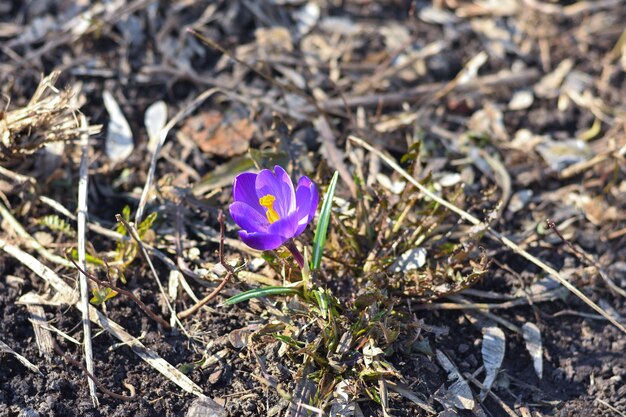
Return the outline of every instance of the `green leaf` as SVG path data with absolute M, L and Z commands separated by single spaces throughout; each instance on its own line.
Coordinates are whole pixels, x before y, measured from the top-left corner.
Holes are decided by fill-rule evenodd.
M 36 220 L 37 224 L 43 225 L 54 231 L 60 232 L 67 236 L 71 237 L 75 237 L 76 233 L 70 225 L 63 219 L 56 215 L 46 215 Z
M 92 304 L 99 305 L 108 300 L 116 296 L 117 292 L 107 287 L 103 288 L 97 289 L 92 289 L 93 296 L 90 301 Z
M 144 238 L 143 237 L 148 230 L 152 227 L 157 217 L 157 213 L 156 212 L 152 212 L 142 221 L 138 228 L 138 234 L 140 238 Z
M 253 298 L 258 298 L 273 295 L 281 295 L 294 294 L 298 293 L 298 289 L 290 287 L 273 286 L 264 287 L 250 290 L 239 294 L 230 298 L 225 301 L 225 304 L 234 304 L 252 299 Z
M 329 309 L 329 303 L 328 296 L 322 288 L 318 288 L 320 289 L 313 291 L 313 293 L 315 297 L 321 313 L 323 319 L 326 319 L 328 317 Z
M 335 171 L 327 191 L 324 197 L 324 199 L 315 233 L 313 244 L 313 250 L 311 264 L 311 270 L 315 270 L 320 267 L 322 255 L 326 239 L 327 232 L 330 219 L 333 198 L 338 178 L 338 172 Z
M 127 222 L 130 221 L 131 210 L 129 205 L 125 205 L 122 211 L 122 216 Z M 124 235 L 126 235 L 126 229 L 122 222 L 118 222 L 117 229 L 116 228 L 117 233 Z
M 298 341 L 297 341 L 292 338 L 291 337 L 275 333 L 273 336 L 280 341 L 288 345 L 296 348 L 300 348 L 305 346 L 305 343 Z
M 99 266 L 106 266 L 106 263 L 101 259 L 89 254 L 90 253 L 86 253 L 85 255 L 85 259 L 87 263 Z M 77 261 L 78 259 L 78 252 L 76 248 L 72 248 L 71 251 L 71 258 Z
M 248 155 L 232 158 L 229 162 L 219 165 L 216 169 L 209 172 L 203 176 L 201 180 L 196 183 L 192 189 L 193 196 L 201 196 L 212 190 L 230 185 L 233 181 L 237 174 L 254 169 L 255 165 L 253 161 Z

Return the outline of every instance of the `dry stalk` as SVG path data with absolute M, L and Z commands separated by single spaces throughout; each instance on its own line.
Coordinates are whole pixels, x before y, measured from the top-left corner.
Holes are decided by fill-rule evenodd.
M 78 225 L 78 240 L 77 244 L 78 258 L 78 262 L 84 271 L 87 267 L 86 258 L 86 221 L 88 209 L 87 201 L 88 177 L 88 162 L 89 142 L 88 125 L 85 116 L 81 114 L 80 117 L 81 126 L 84 128 L 80 138 L 81 153 L 80 174 L 78 190 L 78 209 L 77 213 Z M 93 350 L 91 326 L 90 320 L 88 315 L 89 297 L 89 289 L 87 277 L 83 274 L 79 272 L 78 277 L 81 301 L 85 308 L 82 313 L 82 322 L 84 335 L 83 342 L 85 365 L 86 367 L 85 372 L 92 377 L 88 381 L 89 390 L 93 405 L 97 408 L 99 405 L 99 401 L 96 392 L 97 381 L 94 376 L 95 372 L 93 357 Z

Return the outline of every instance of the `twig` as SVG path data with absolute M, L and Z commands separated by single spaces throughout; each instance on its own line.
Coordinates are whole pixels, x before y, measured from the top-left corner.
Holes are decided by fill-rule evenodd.
M 184 228 L 183 221 L 182 208 L 181 204 L 177 200 L 175 208 L 175 217 L 174 219 L 175 231 L 174 235 L 176 251 L 176 263 L 181 272 L 188 276 L 192 277 L 194 279 L 200 279 L 200 276 L 190 269 L 188 265 L 187 265 L 183 256 L 183 234 Z
M 53 347 L 55 351 L 58 355 L 62 357 L 68 362 L 81 369 L 88 377 L 88 381 L 98 387 L 101 391 L 115 399 L 122 401 L 129 402 L 134 400 L 135 395 L 127 396 L 120 394 L 115 393 L 104 386 L 81 362 L 76 360 L 66 353 L 59 347 L 57 343 L 53 341 Z
M 166 265 L 171 270 L 176 270 L 193 279 L 197 280 L 203 278 L 191 270 L 179 267 L 164 253 L 158 249 L 144 242 L 143 245 L 149 253 L 153 255 Z M 87 225 L 89 230 L 117 241 L 123 241 L 127 242 L 132 240 L 132 237 L 126 236 L 104 227 L 96 223 L 88 222 Z M 62 205 L 56 201 L 48 197 L 40 196 L 41 201 L 69 219 L 76 220 L 76 217 L 71 213 Z M 235 239 L 224 237 L 225 244 L 239 250 L 257 255 L 259 252 L 244 245 L 241 241 Z M 205 227 L 202 231 L 207 233 L 210 241 L 219 243 L 219 234 L 211 228 Z
M 123 241 L 127 242 L 132 240 L 132 238 L 128 236 L 120 234 L 115 231 L 108 229 L 96 223 L 88 222 L 87 226 L 89 230 L 117 241 Z M 39 200 L 52 208 L 59 213 L 72 220 L 76 220 L 76 217 L 62 205 L 56 201 L 46 196 L 40 196 Z M 164 253 L 150 245 L 144 243 L 146 249 L 165 264 L 170 269 L 177 269 L 177 268 L 173 261 L 167 257 Z
M 15 181 L 19 182 L 20 184 L 27 183 L 34 185 L 37 181 L 32 177 L 19 174 L 9 170 L 8 169 L 1 166 L 0 167 L 0 174 L 12 179 Z
M 486 311 L 502 309 L 508 309 L 516 307 L 529 305 L 531 302 L 534 303 L 551 301 L 557 298 L 561 289 L 557 287 L 557 289 L 549 291 L 529 297 L 524 296 L 500 303 L 479 303 L 461 304 L 448 302 L 436 303 L 420 304 L 412 307 L 415 309 L 420 310 L 484 310 Z M 462 294 L 466 296 L 466 291 Z
M 209 46 L 217 50 L 239 64 L 245 67 L 250 71 L 256 74 L 277 88 L 282 94 L 286 91 L 297 95 L 302 98 L 321 113 L 322 109 L 318 105 L 316 100 L 301 89 L 294 86 L 288 83 L 283 82 L 276 79 L 270 75 L 256 68 L 251 64 L 239 58 L 233 53 L 228 50 L 217 42 L 203 35 L 197 30 L 193 28 L 188 28 L 187 31 L 195 36 Z
M 170 326 L 169 323 L 155 313 L 130 291 L 119 287 L 109 281 L 103 281 L 91 274 L 87 272 L 72 259 L 68 255 L 68 258 L 73 265 L 78 269 L 80 273 L 100 286 L 108 288 L 131 299 L 134 302 L 151 318 L 165 328 L 169 330 Z
M 81 158 L 79 174 L 78 195 L 77 224 L 77 239 L 78 263 L 84 271 L 86 267 L 86 221 L 88 209 L 87 201 L 88 179 L 88 155 L 89 135 L 87 129 L 81 135 L 80 139 L 81 153 Z M 91 327 L 88 314 L 89 296 L 89 288 L 88 281 L 85 275 L 79 272 L 78 276 L 81 301 L 85 308 L 82 314 L 82 323 L 84 335 L 83 342 L 85 358 L 86 370 L 89 374 L 94 375 L 93 351 L 91 335 Z M 96 386 L 95 379 L 91 378 L 87 380 L 93 405 L 97 408 L 99 404 L 96 392 Z M 86 129 L 87 123 L 85 116 L 81 114 L 80 119 L 82 128 Z
M 620 330 L 626 334 L 626 328 L 603 309 L 590 299 L 577 288 L 563 277 L 558 271 L 532 255 L 511 240 L 507 237 L 502 235 L 489 226 L 485 226 L 487 233 L 498 241 L 537 266 L 543 270 L 601 315 Z M 350 135 L 348 139 L 377 155 L 418 189 L 426 196 L 442 205 L 461 217 L 462 219 L 475 226 L 484 225 L 480 220 L 469 213 L 457 207 L 451 203 L 435 194 L 418 182 L 392 159 L 360 138 Z
M 615 293 L 621 295 L 622 297 L 626 297 L 626 291 L 625 291 L 614 283 L 608 276 L 604 270 L 599 264 L 596 260 L 592 259 L 591 257 L 574 246 L 569 240 L 565 239 L 558 229 L 554 221 L 547 219 L 546 221 L 548 228 L 554 231 L 563 243 L 565 243 L 574 253 L 580 260 L 596 268 L 601 278 L 605 281 L 609 288 L 611 290 Z
M 227 272 L 221 283 L 209 294 L 198 302 L 188 309 L 183 311 L 178 314 L 178 319 L 184 319 L 195 313 L 199 309 L 217 296 L 220 292 L 230 280 L 235 273 L 234 269 L 230 265 L 225 262 L 224 255 L 224 228 L 225 217 L 221 209 L 218 215 L 218 220 L 220 224 L 220 233 L 219 256 L 221 265 L 225 268 Z
M 128 222 L 120 215 L 116 213 L 116 219 L 124 225 L 129 234 L 138 245 L 143 258 L 148 264 L 166 304 L 172 316 L 176 318 L 176 312 L 171 304 L 163 286 L 159 278 L 158 274 L 146 249 L 135 227 Z M 189 337 L 191 337 L 180 321 L 176 319 L 177 323 L 185 334 Z
M 599 398 L 594 399 L 601 404 L 608 408 L 612 411 L 618 414 L 622 417 L 626 417 L 626 413 L 623 412 L 612 406 L 612 405 L 605 401 Z

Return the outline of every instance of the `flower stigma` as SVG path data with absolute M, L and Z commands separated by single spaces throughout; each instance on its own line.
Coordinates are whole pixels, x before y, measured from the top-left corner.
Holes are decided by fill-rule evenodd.
M 279 214 L 274 210 L 273 205 L 276 199 L 276 197 L 270 194 L 267 194 L 259 199 L 259 204 L 267 209 L 266 215 L 268 220 L 270 224 L 280 219 Z

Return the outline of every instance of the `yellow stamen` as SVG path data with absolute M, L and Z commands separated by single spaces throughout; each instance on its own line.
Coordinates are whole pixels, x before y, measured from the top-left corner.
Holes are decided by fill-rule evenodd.
M 259 199 L 259 204 L 267 209 L 266 215 L 269 222 L 272 223 L 280 219 L 279 214 L 274 210 L 273 205 L 276 199 L 276 197 L 270 194 L 267 194 Z

